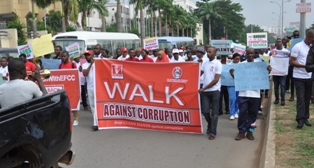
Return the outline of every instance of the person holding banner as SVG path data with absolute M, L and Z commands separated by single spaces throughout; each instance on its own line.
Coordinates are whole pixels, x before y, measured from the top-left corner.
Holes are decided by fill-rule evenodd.
M 184 60 L 188 62 L 189 61 L 193 61 L 192 52 L 193 51 L 190 50 L 186 51 L 186 60 Z
M 103 51 L 101 55 L 101 58 L 108 59 L 112 59 L 112 56 L 109 55 L 109 51 L 106 49 L 104 50 Z
M 129 56 L 126 60 L 125 58 L 125 61 L 133 61 L 138 62 L 139 60 L 136 56 L 135 58 L 136 53 L 135 49 L 129 49 Z
M 157 58 L 155 62 L 157 63 L 161 63 L 161 62 L 165 63 L 166 62 L 170 62 L 170 61 L 166 54 L 163 50 L 160 50 L 158 53 Z
M 143 58 L 138 61 L 141 62 L 154 62 L 154 60 L 152 58 L 148 56 L 149 52 L 150 51 L 144 50 L 142 50 L 141 57 Z
M 98 130 L 97 117 L 95 111 L 95 107 L 94 84 L 94 63 L 93 52 L 90 50 L 88 50 L 84 52 L 84 55 L 87 62 L 82 65 L 83 73 L 83 74 L 86 78 L 88 95 L 89 102 L 90 108 L 92 112 L 93 118 L 93 124 L 92 128 L 95 132 L 96 131 Z
M 61 59 L 62 61 L 58 68 L 59 69 L 76 69 L 77 67 L 75 63 L 70 61 L 69 60 L 69 53 L 67 51 L 63 51 L 61 54 Z M 78 111 L 73 111 L 74 120 L 73 122 L 73 126 L 77 126 L 79 124 L 78 120 L 79 116 L 78 115 Z
M 122 52 L 122 56 L 121 56 L 116 59 L 120 60 L 124 60 L 123 61 L 127 59 L 128 58 L 129 58 L 128 52 L 127 48 L 123 47 L 121 50 Z
M 291 63 L 294 67 L 293 72 L 293 76 L 295 84 L 297 97 L 296 112 L 297 110 L 296 120 L 298 123 L 297 127 L 298 129 L 302 129 L 304 124 L 307 126 L 312 126 L 310 122 L 308 121 L 309 117 L 309 108 L 312 91 L 312 72 L 307 72 L 305 68 L 306 68 L 306 61 L 308 53 L 310 49 L 310 47 L 314 42 L 314 30 L 309 30 L 307 33 L 306 37 L 302 42 L 298 43 L 292 48 L 291 55 L 291 60 L 290 58 Z
M 27 74 L 25 63 L 20 59 L 18 58 L 13 58 L 8 64 L 8 69 L 10 76 L 10 81 L 8 81 L 0 86 L 0 104 L 1 108 L 9 107 L 10 106 L 35 98 L 48 94 L 42 81 L 41 76 L 38 70 L 35 71 L 34 78 L 38 83 L 38 87 L 33 81 L 25 81 L 24 79 L 26 78 Z
M 102 48 L 100 44 L 96 44 L 93 51 L 94 51 L 94 58 L 101 58 L 101 54 L 102 56 L 101 52 Z
M 258 112 L 259 106 L 260 108 L 260 90 L 246 90 L 244 91 L 239 91 L 238 102 L 239 109 L 239 113 L 238 124 L 237 124 L 239 132 L 237 136 L 236 135 L 235 140 L 239 141 L 246 137 L 250 140 L 254 140 L 254 138 L 253 133 L 256 126 L 255 127 L 255 122 L 257 118 Z M 245 55 L 246 57 L 246 61 L 241 62 L 244 63 L 259 62 L 259 60 L 255 60 L 254 58 L 255 56 L 255 52 L 253 48 L 248 48 L 246 51 Z M 235 69 L 230 69 L 230 73 L 233 78 Z M 267 69 L 270 73 L 271 69 L 270 65 L 268 65 Z M 248 68 L 247 71 L 251 71 Z
M 180 56 L 179 55 L 179 50 L 177 49 L 173 49 L 172 53 L 173 55 L 173 56 L 170 60 L 170 62 L 185 62 L 185 60 Z
M 8 74 L 9 76 L 8 69 L 8 61 L 6 57 L 2 57 L 1 59 L 0 66 L 0 72 L 2 75 L 3 80 L 8 80 Z
M 221 85 L 220 81 L 220 77 L 222 70 L 222 66 L 221 62 L 216 59 L 216 55 L 217 51 L 215 47 L 209 47 L 207 51 L 208 60 L 203 63 L 201 67 L 201 75 L 205 74 L 204 75 L 203 84 L 203 88 L 199 89 L 199 93 L 201 94 L 202 98 L 202 110 L 201 110 L 208 124 L 207 129 L 207 133 L 209 133 L 209 140 L 213 140 L 216 138 L 217 132 L 218 119 L 219 111 L 219 105 L 220 89 Z M 212 107 L 212 113 L 210 113 L 210 107 Z

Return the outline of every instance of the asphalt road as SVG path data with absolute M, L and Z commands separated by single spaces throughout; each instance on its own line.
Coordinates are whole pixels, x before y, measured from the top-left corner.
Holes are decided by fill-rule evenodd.
M 73 164 L 67 168 L 254 168 L 258 167 L 262 144 L 264 121 L 261 119 L 257 120 L 257 128 L 254 133 L 255 137 L 254 142 L 247 139 L 239 141 L 233 140 L 237 134 L 236 120 L 230 121 L 227 115 L 219 116 L 218 133 L 216 139 L 212 141 L 208 140 L 208 136 L 206 135 L 175 133 L 141 130 L 123 129 L 92 131 L 92 115 L 90 112 L 80 111 L 79 125 L 73 128 L 72 141 L 73 144 L 72 149 L 77 154 Z M 204 118 L 202 123 L 206 123 Z

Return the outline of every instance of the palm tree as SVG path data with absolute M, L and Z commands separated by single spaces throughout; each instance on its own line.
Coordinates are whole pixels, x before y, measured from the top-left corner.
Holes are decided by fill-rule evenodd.
M 69 21 L 70 21 L 76 24 L 77 23 L 77 19 L 79 14 L 79 11 L 78 6 L 79 8 L 78 0 L 61 0 L 62 6 L 62 28 L 63 30 L 61 31 L 65 32 L 66 31 L 66 27 L 69 25 Z
M 109 13 L 108 12 L 105 6 L 104 7 L 104 2 L 108 2 L 106 0 L 100 3 L 93 0 L 78 0 L 78 6 L 79 12 L 81 12 L 82 13 L 81 24 L 84 30 L 86 30 L 85 22 L 86 18 L 86 16 L 90 16 L 90 12 L 94 9 L 98 11 L 101 15 L 105 15 Z
M 208 0 L 207 0 L 203 3 L 200 3 L 200 2 L 195 5 L 199 8 L 195 10 L 195 15 L 199 18 L 204 22 L 204 21 L 208 21 L 208 35 L 209 43 L 210 45 L 211 37 L 211 19 L 214 18 L 221 18 L 221 17 L 215 9 L 213 5 L 213 3 L 209 3 Z
M 147 1 L 145 0 L 130 0 L 130 4 L 134 4 L 136 3 L 135 11 L 141 10 L 140 11 L 140 24 L 141 40 L 141 44 L 143 47 L 143 41 L 145 37 L 145 28 L 144 13 L 144 9 L 147 3 Z
M 98 9 L 100 16 L 101 14 L 102 22 L 102 32 L 106 32 L 106 19 L 105 17 L 109 15 L 109 13 L 106 7 L 105 6 L 109 1 L 110 0 L 100 0 L 98 1 L 101 6 L 104 6 L 104 9 L 103 11 L 99 11 Z
M 117 32 L 122 32 L 122 28 L 121 17 L 121 1 L 120 0 L 116 0 L 117 2 L 117 7 L 116 18 Z
M 31 0 L 32 10 L 32 20 L 33 34 L 33 38 L 36 38 L 37 36 L 37 27 L 35 15 L 35 4 L 40 8 L 44 9 L 45 8 L 52 4 L 55 1 L 53 0 Z

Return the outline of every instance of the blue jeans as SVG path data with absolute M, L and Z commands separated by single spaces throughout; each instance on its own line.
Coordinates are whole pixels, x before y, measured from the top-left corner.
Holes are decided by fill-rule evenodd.
M 219 112 L 219 107 L 220 91 L 218 90 L 214 91 L 204 92 L 201 94 L 202 98 L 202 112 L 208 124 L 207 129 L 210 130 L 210 134 L 212 134 L 216 135 L 217 133 L 218 118 Z M 212 113 L 210 113 L 210 109 L 212 106 Z
M 285 88 L 286 80 L 286 76 L 273 76 L 274 88 L 275 96 L 275 100 L 278 100 L 279 102 L 279 86 L 280 84 L 281 96 L 281 101 L 285 101 L 285 94 L 286 90 Z
M 235 91 L 235 86 L 228 86 L 229 99 L 230 109 L 230 116 L 236 116 L 234 115 L 238 114 L 239 110 L 238 105 L 238 96 L 239 92 L 237 91 Z

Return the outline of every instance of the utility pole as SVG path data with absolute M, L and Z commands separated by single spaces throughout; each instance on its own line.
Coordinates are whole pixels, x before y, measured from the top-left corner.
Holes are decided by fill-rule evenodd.
M 284 20 L 284 0 L 282 0 L 282 3 L 281 8 L 282 6 L 281 13 L 281 18 L 282 16 L 281 20 L 282 18 L 281 31 L 281 37 L 284 37 L 284 32 L 283 28 Z
M 306 19 L 306 13 L 304 12 L 305 13 L 300 13 L 300 38 L 305 38 L 305 29 L 306 31 L 305 27 L 306 23 L 305 25 Z M 305 0 L 301 0 L 301 3 L 305 3 L 307 1 Z

